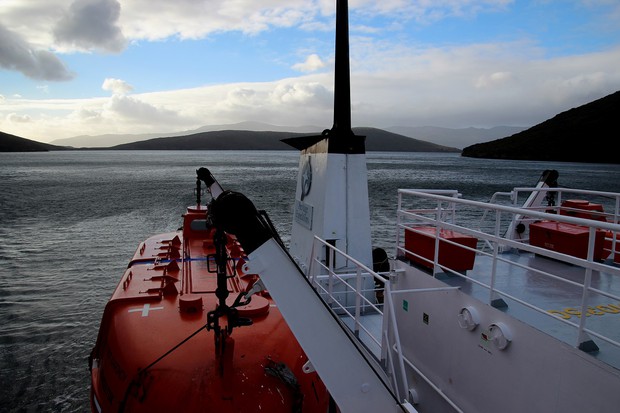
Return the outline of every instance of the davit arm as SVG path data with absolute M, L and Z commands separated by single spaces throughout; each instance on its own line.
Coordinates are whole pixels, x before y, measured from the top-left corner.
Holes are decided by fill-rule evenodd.
M 214 199 L 210 207 L 211 217 L 215 224 L 237 237 L 248 256 L 247 266 L 250 272 L 258 274 L 277 304 L 287 323 L 310 360 L 308 368 L 316 370 L 342 412 L 374 411 L 379 412 L 413 412 L 417 411 L 408 403 L 399 403 L 392 392 L 388 380 L 380 366 L 348 331 L 323 301 L 277 239 L 277 234 L 248 198 L 239 193 L 223 190 L 207 169 L 201 168 L 198 172 L 199 178 L 205 181 Z

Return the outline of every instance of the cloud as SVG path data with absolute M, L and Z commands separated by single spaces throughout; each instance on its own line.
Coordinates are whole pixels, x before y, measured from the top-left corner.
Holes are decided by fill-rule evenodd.
M 123 50 L 126 44 L 126 39 L 117 23 L 120 16 L 121 8 L 120 3 L 115 0 L 75 0 L 57 24 L 54 30 L 54 35 L 57 43 L 70 45 L 79 49 L 90 50 L 94 49 L 109 52 L 119 52 Z
M 178 0 L 173 2 L 168 0 L 136 0 L 129 2 L 124 2 L 120 22 L 127 37 L 131 39 L 159 40 L 175 36 L 182 39 L 200 39 L 216 33 L 235 31 L 253 35 L 277 27 L 290 27 L 312 21 L 319 12 L 315 1 L 299 0 L 282 1 L 278 0 L 253 1 L 243 0 L 234 1 L 226 0 L 209 0 L 208 2 L 192 0 Z
M 151 102 L 166 102 L 187 119 L 192 119 L 197 127 L 207 124 L 222 124 L 253 120 L 280 125 L 321 124 L 328 122 L 331 117 L 331 102 L 333 102 L 333 93 L 322 84 L 330 81 L 329 76 L 317 75 L 269 82 L 234 84 L 204 87 L 174 92 L 165 92 L 143 96 Z M 201 102 L 200 106 L 191 102 Z
M 169 38 L 192 39 L 202 39 L 214 34 L 233 31 L 252 34 L 278 27 L 290 27 L 313 23 L 319 15 L 333 15 L 334 9 L 333 1 L 309 0 L 207 0 L 71 0 L 29 0 L 4 2 L 0 8 L 0 19 L 6 27 L 21 35 L 26 41 L 39 47 L 66 52 L 89 51 L 120 52 L 128 42 L 146 40 L 161 40 Z M 333 25 L 328 25 L 330 31 Z
M 152 105 L 137 98 L 117 94 L 112 96 L 109 100 L 103 107 L 103 116 L 113 119 L 135 121 L 145 123 L 150 123 L 160 125 L 181 124 L 183 119 L 174 111 Z
M 30 123 L 32 120 L 30 116 L 26 115 L 21 115 L 14 113 L 9 113 L 11 114 L 7 115 L 7 120 L 12 123 Z
M 291 105 L 309 107 L 324 107 L 333 101 L 333 93 L 328 90 L 324 85 L 317 82 L 291 81 L 278 83 L 270 94 L 271 101 L 283 105 Z
M 351 82 L 352 120 L 353 126 L 431 125 L 449 127 L 489 127 L 501 125 L 532 126 L 570 108 L 579 106 L 620 90 L 620 72 L 616 69 L 620 57 L 620 48 L 579 55 L 549 58 L 544 56 L 536 44 L 521 42 L 430 48 L 421 48 L 417 45 L 376 43 L 368 41 L 353 45 Z M 267 82 L 232 83 L 158 92 L 128 95 L 131 86 L 123 80 L 108 78 L 101 87 L 113 93 L 111 97 L 92 99 L 43 99 L 39 100 L 15 99 L 7 94 L 0 104 L 0 130 L 18 135 L 49 140 L 82 134 L 169 132 L 191 129 L 205 125 L 257 120 L 272 124 L 293 126 L 313 124 L 323 129 L 332 125 L 333 77 L 330 69 L 322 73 L 309 74 Z M 31 122 L 19 129 L 17 123 L 6 123 L 7 115 L 31 116 Z
M 246 106 L 253 105 L 257 100 L 260 105 L 260 98 L 259 94 L 256 90 L 245 87 L 239 87 L 231 89 L 227 96 L 226 104 L 233 106 Z
M 9 30 L 0 23 L 0 67 L 9 70 L 15 70 L 30 78 L 38 80 L 59 81 L 71 80 L 74 76 L 65 66 L 61 60 L 52 53 L 46 50 L 36 50 L 16 33 Z
M 296 64 L 291 67 L 294 69 L 303 72 L 310 72 L 315 71 L 324 67 L 325 67 L 325 64 L 317 54 L 311 54 L 306 58 L 305 62 Z
M 88 124 L 93 122 L 98 123 L 102 121 L 101 111 L 89 109 L 84 107 L 80 107 L 80 108 L 71 113 L 68 117 L 68 119 L 85 124 Z
M 355 5 L 356 12 L 368 15 L 380 15 L 387 16 L 398 19 L 402 21 L 413 20 L 420 23 L 428 23 L 449 17 L 458 16 L 472 16 L 482 11 L 503 10 L 514 3 L 514 0 L 445 0 L 423 1 L 397 0 L 385 0 L 381 1 L 371 0 L 357 0 Z
M 514 80 L 514 76 L 511 72 L 503 71 L 486 74 L 480 76 L 475 83 L 476 88 L 481 88 L 492 87 L 495 85 L 499 85 L 506 84 Z
M 113 78 L 106 78 L 101 86 L 103 90 L 110 91 L 115 94 L 126 94 L 133 91 L 133 86 L 122 80 Z

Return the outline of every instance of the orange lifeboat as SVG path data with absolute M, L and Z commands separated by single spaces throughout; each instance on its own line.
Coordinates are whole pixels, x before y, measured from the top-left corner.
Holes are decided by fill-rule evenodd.
M 208 219 L 207 211 L 198 198 L 197 206 L 189 208 L 184 216 L 182 229 L 177 232 L 154 236 L 140 244 L 105 309 L 97 341 L 89 360 L 91 372 L 91 406 L 93 412 L 325 412 L 329 410 L 330 397 L 318 375 L 310 368 L 304 368 L 308 359 L 267 292 L 251 288 L 260 281 L 256 275 L 243 273 L 244 252 L 235 237 L 216 229 Z

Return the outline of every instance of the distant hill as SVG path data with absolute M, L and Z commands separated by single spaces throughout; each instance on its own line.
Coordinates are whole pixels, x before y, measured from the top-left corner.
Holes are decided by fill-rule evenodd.
M 491 128 L 477 128 L 473 127 L 465 128 L 450 128 L 430 126 L 394 126 L 385 128 L 385 130 L 420 140 L 426 141 L 445 146 L 463 149 L 463 148 L 474 144 L 486 142 L 515 134 L 526 129 L 525 127 L 499 126 Z
M 261 122 L 247 121 L 238 123 L 217 125 L 207 125 L 196 129 L 166 133 L 128 134 L 83 135 L 54 140 L 50 144 L 80 148 L 97 148 L 108 147 L 162 137 L 186 136 L 204 132 L 231 130 L 262 131 L 289 132 L 311 135 L 323 130 L 320 126 L 305 125 L 297 127 L 274 125 Z M 514 134 L 525 129 L 524 127 L 517 127 L 499 126 L 487 129 L 483 128 L 461 128 L 457 129 L 431 126 L 410 127 L 406 126 L 394 126 L 382 129 L 383 130 L 419 140 L 433 143 L 439 145 L 460 149 L 478 143 L 486 142 Z
M 561 113 L 546 121 L 526 130 L 505 138 L 485 143 L 476 144 L 465 148 L 461 155 L 467 157 L 501 159 L 563 161 L 568 162 L 609 163 L 620 163 L 620 157 L 615 146 L 620 135 L 620 124 L 618 120 L 620 113 L 620 90 L 610 95 L 584 105 Z
M 67 149 L 62 147 L 38 142 L 2 132 L 0 132 L 0 152 L 39 152 L 55 150 L 62 150 Z
M 375 128 L 363 127 L 354 127 L 353 130 L 356 135 L 366 136 L 366 149 L 369 151 L 383 151 L 392 152 L 396 151 L 417 152 L 460 152 L 460 149 L 450 147 L 412 138 L 384 130 Z
M 110 149 L 123 150 L 293 150 L 290 146 L 280 141 L 286 138 L 313 135 L 318 135 L 319 132 L 309 133 L 277 132 L 273 131 L 223 130 L 221 131 L 202 132 L 185 136 L 167 137 L 153 139 L 114 146 Z M 397 151 L 420 152 L 460 152 L 460 150 L 414 139 L 375 128 L 352 128 L 357 135 L 366 136 L 366 150 L 371 151 Z
M 247 131 L 228 130 L 197 133 L 185 136 L 163 137 L 113 146 L 111 149 L 120 150 L 283 150 L 292 149 L 287 145 L 279 140 L 289 137 L 302 135 L 293 133 L 281 132 Z
M 77 148 L 96 148 L 109 147 L 129 143 L 162 137 L 186 136 L 204 132 L 233 130 L 291 132 L 308 134 L 315 133 L 321 127 L 308 126 L 292 127 L 275 125 L 258 122 L 247 121 L 233 124 L 213 125 L 207 125 L 196 129 L 167 133 L 126 134 L 84 135 L 76 136 L 68 138 L 54 140 L 51 143 L 56 145 L 69 146 Z
M 162 133 L 146 133 L 144 134 L 115 134 L 93 135 L 81 135 L 68 138 L 58 139 L 52 141 L 51 144 L 83 149 L 99 148 L 103 148 L 131 142 L 140 141 L 160 137 Z

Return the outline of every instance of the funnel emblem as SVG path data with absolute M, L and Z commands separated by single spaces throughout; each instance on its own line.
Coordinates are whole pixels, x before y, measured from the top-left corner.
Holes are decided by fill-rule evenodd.
M 312 181 L 312 171 L 311 160 L 309 156 L 302 169 L 301 184 L 301 201 L 310 193 Z

